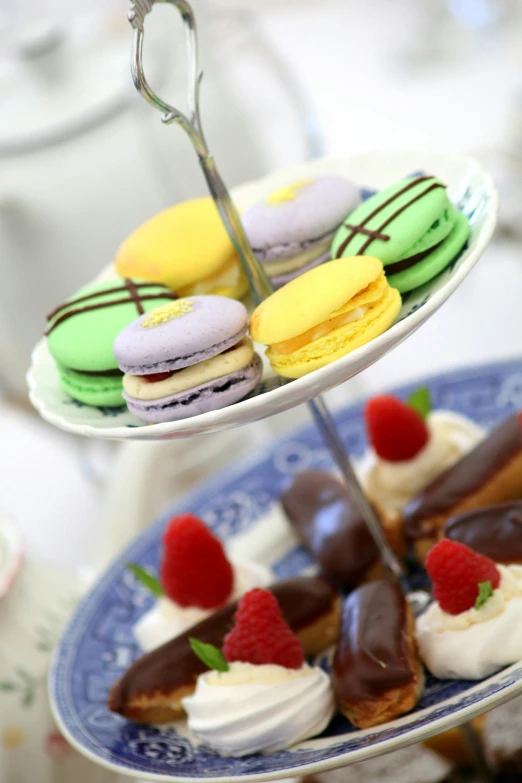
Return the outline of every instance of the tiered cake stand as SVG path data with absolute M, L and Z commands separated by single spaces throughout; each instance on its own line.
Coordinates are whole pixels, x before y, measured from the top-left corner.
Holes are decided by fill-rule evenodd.
M 146 425 L 120 409 L 94 409 L 64 400 L 54 363 L 43 340 L 35 349 L 29 377 L 30 398 L 43 417 L 60 428 L 92 437 L 143 440 L 186 437 L 246 424 L 307 402 L 323 442 L 323 462 L 333 462 L 345 479 L 381 552 L 382 562 L 392 578 L 402 578 L 406 592 L 411 588 L 400 564 L 382 535 L 381 527 L 358 482 L 343 443 L 345 438 L 319 395 L 360 372 L 405 339 L 445 302 L 475 265 L 490 240 L 496 222 L 497 196 L 490 178 L 473 159 L 423 153 L 375 154 L 342 160 L 320 160 L 239 188 L 230 197 L 206 144 L 199 115 L 199 74 L 195 19 L 186 0 L 134 0 L 128 17 L 134 29 L 132 72 L 135 85 L 144 98 L 162 113 L 163 123 L 178 123 L 189 136 L 224 224 L 237 251 L 256 303 L 271 294 L 270 283 L 248 244 L 237 213 L 278 186 L 317 173 L 336 172 L 376 190 L 419 170 L 434 172 L 446 181 L 451 200 L 468 216 L 472 233 L 467 248 L 438 278 L 404 298 L 399 320 L 385 334 L 328 366 L 290 383 L 275 376 L 266 367 L 260 387 L 247 399 L 223 410 L 172 423 Z M 58 649 L 51 679 L 51 699 L 57 720 L 66 737 L 83 753 L 101 764 L 128 775 L 159 781 L 192 781 L 268 780 L 346 765 L 416 742 L 467 721 L 522 692 L 522 662 L 478 683 L 432 681 L 421 704 L 407 716 L 371 730 L 355 731 L 345 720 L 335 720 L 326 735 L 281 753 L 226 760 L 194 744 L 183 725 L 161 729 L 131 724 L 108 711 L 105 705 L 108 689 L 139 653 L 132 637 L 132 625 L 145 608 L 146 598 L 124 564 L 133 559 L 157 568 L 162 520 L 136 541 L 101 579 L 76 613 Z M 275 444 L 267 454 L 228 472 L 183 501 L 183 509 L 199 513 L 222 537 L 230 539 L 247 530 L 273 500 L 261 477 L 272 470 L 271 487 L 278 486 L 277 473 L 284 462 L 275 460 L 281 444 Z M 164 1 L 179 9 L 185 27 L 188 63 L 188 112 L 186 116 L 160 99 L 146 82 L 142 60 L 145 19 L 155 3 Z M 290 547 L 275 570 L 279 577 L 297 573 L 305 564 Z M 490 777 L 479 751 L 476 759 L 485 781 Z M 317 440 L 317 431 L 306 436 Z

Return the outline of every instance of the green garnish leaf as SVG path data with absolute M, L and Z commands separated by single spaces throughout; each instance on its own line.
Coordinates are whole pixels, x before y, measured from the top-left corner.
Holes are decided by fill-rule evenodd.
M 215 670 L 225 672 L 229 670 L 229 666 L 222 653 L 218 648 L 211 644 L 202 642 L 196 638 L 190 637 L 189 640 L 192 650 L 203 663 L 208 667 Z
M 426 418 L 432 409 L 431 393 L 428 387 L 420 387 L 409 396 L 406 401 L 409 406 L 416 410 L 423 419 Z
M 475 603 L 475 609 L 479 610 L 494 593 L 492 584 L 490 580 L 478 583 L 478 596 Z
M 134 575 L 155 597 L 159 597 L 163 596 L 163 590 L 158 579 L 139 565 L 130 563 L 126 566 Z

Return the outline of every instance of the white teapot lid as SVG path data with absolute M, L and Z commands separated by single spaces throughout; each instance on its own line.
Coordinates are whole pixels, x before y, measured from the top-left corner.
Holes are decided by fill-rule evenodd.
M 4 598 L 8 592 L 22 566 L 24 549 L 23 540 L 18 527 L 12 520 L 8 518 L 0 511 L 0 600 Z
M 0 104 L 0 155 L 34 152 L 41 148 L 66 141 L 104 122 L 127 105 L 133 95 L 129 71 L 129 40 L 120 35 L 93 36 L 87 42 L 68 28 L 52 21 L 38 20 L 10 36 L 11 59 L 1 63 L 0 78 L 2 97 Z

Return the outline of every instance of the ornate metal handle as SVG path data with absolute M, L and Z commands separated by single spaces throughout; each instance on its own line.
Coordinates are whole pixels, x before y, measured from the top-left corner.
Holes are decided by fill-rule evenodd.
M 196 21 L 192 10 L 187 0 L 132 0 L 128 17 L 134 29 L 132 60 L 132 74 L 135 86 L 140 93 L 152 106 L 161 111 L 163 123 L 178 123 L 188 135 L 196 151 L 211 194 L 218 209 L 224 225 L 235 248 L 252 293 L 258 304 L 274 291 L 264 270 L 251 249 L 236 208 L 209 152 L 203 135 L 199 114 L 199 88 L 201 77 L 198 67 Z M 143 70 L 143 43 L 145 18 L 156 2 L 166 2 L 178 9 L 184 22 L 188 67 L 188 95 L 189 117 L 168 104 L 155 94 L 147 82 Z M 386 540 L 377 517 L 364 495 L 324 401 L 320 397 L 308 403 L 325 442 L 349 487 L 380 552 L 384 566 L 397 578 L 402 572 L 401 564 Z
M 197 154 L 209 188 L 231 240 L 235 248 L 252 291 L 257 301 L 261 301 L 273 292 L 265 272 L 253 254 L 242 226 L 240 218 L 206 144 L 199 114 L 199 90 L 202 76 L 198 64 L 198 49 L 196 20 L 191 7 L 186 0 L 132 0 L 128 18 L 134 30 L 131 67 L 133 80 L 137 90 L 151 105 L 162 113 L 162 121 L 167 124 L 178 123 L 189 137 Z M 145 18 L 155 4 L 160 2 L 169 3 L 180 12 L 184 24 L 188 71 L 187 97 L 188 101 L 188 116 L 164 101 L 153 91 L 146 79 L 143 66 L 143 46 Z

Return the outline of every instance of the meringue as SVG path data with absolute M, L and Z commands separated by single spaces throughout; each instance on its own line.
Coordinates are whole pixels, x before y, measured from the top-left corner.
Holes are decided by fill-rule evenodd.
M 479 609 L 472 608 L 457 615 L 451 615 L 443 611 L 436 601 L 416 620 L 416 637 L 421 657 L 432 674 L 441 679 L 459 679 L 478 680 L 486 677 L 503 667 L 522 659 L 522 566 L 504 566 L 496 564 L 501 576 L 500 585 Z
M 362 480 L 366 492 L 372 501 L 391 514 L 399 514 L 409 502 L 433 480 L 452 465 L 462 456 L 476 446 L 486 432 L 478 425 L 466 417 L 447 410 L 437 410 L 429 413 L 426 422 L 431 436 L 424 448 L 413 459 L 396 462 L 383 460 L 372 451 L 361 466 Z
M 154 605 L 134 626 L 133 633 L 140 647 L 144 652 L 148 652 L 158 647 L 203 620 L 215 611 L 198 607 L 182 607 L 166 596 L 161 596 Z M 256 587 L 266 587 L 273 581 L 273 577 L 269 569 L 256 563 L 246 560 L 230 558 L 234 571 L 234 588 L 227 604 L 237 600 L 246 592 Z
M 181 701 L 188 716 L 188 726 L 192 733 L 206 745 L 224 756 L 240 757 L 262 751 L 273 752 L 287 748 L 307 738 L 320 734 L 330 722 L 335 710 L 333 690 L 328 676 L 322 669 L 305 664 L 299 669 L 289 669 L 276 665 L 256 665 L 234 661 L 227 672 L 211 671 L 199 676 L 194 694 Z

